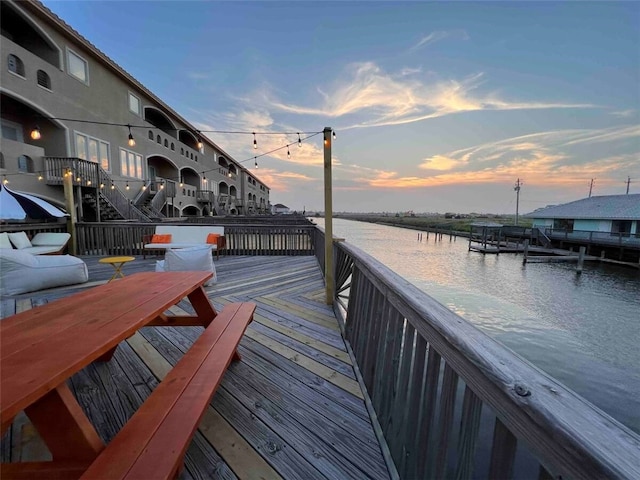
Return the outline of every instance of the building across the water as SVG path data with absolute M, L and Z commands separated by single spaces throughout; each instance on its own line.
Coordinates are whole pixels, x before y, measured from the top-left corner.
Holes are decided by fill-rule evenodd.
M 545 235 L 549 241 L 560 242 L 563 246 L 580 245 L 586 245 L 588 249 L 600 248 L 600 252 L 608 250 L 617 252 L 617 256 L 621 257 L 629 253 L 636 257 L 640 248 L 640 194 L 594 196 L 564 204 L 551 206 L 539 209 L 526 215 L 533 220 L 533 230 Z
M 223 149 L 201 134 L 199 130 L 38 1 L 4 1 L 0 2 L 2 67 L 0 77 L 2 139 L 0 149 L 0 176 L 12 189 L 30 193 L 60 205 L 64 205 L 63 177 L 66 172 L 72 173 L 78 219 L 90 221 L 125 219 L 144 221 L 154 218 L 222 214 L 270 214 L 269 188 Z

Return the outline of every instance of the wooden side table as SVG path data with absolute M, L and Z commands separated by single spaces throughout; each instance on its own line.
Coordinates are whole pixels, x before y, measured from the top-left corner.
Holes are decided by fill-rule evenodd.
M 99 260 L 99 263 L 107 264 L 111 264 L 115 270 L 114 274 L 112 276 L 107 283 L 108 283 L 117 278 L 122 278 L 126 275 L 122 272 L 122 267 L 125 263 L 130 262 L 135 260 L 135 257 L 127 256 L 118 256 L 116 257 L 107 257 Z

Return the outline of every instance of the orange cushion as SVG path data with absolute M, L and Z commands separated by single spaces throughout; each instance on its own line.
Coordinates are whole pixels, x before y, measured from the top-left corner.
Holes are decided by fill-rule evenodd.
M 171 243 L 172 235 L 170 234 L 154 234 L 152 238 L 151 243 Z
M 217 244 L 220 234 L 213 233 L 209 233 L 207 237 L 207 243 L 210 244 Z

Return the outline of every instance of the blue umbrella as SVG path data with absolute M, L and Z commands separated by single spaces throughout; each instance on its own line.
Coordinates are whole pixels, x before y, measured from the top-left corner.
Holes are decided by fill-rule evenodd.
M 22 221 L 23 222 L 33 220 L 57 220 L 69 216 L 66 212 L 35 196 L 21 192 L 13 191 L 6 187 L 6 185 L 0 184 L 0 220 Z

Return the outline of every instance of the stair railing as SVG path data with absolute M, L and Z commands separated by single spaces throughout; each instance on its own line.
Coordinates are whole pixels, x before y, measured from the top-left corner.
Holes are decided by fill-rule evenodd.
M 131 200 L 116 187 L 108 173 L 100 167 L 99 170 L 99 183 L 105 187 L 98 190 L 100 197 L 108 202 L 124 219 L 135 220 L 143 222 L 151 222 L 152 220 L 134 205 Z

